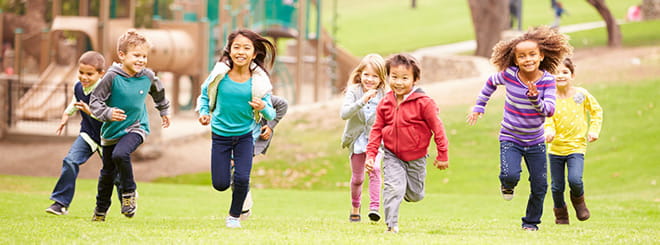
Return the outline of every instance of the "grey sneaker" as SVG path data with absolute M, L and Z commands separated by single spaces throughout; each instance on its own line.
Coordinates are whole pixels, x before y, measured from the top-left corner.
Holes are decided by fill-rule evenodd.
M 240 217 L 234 217 L 230 215 L 226 219 L 226 227 L 231 228 L 241 228 L 240 219 Z
M 138 195 L 136 190 L 135 192 L 129 193 L 123 193 L 122 196 L 122 202 L 121 213 L 127 217 L 132 218 L 135 214 L 137 210 L 137 201 Z
M 99 212 L 97 208 L 95 208 L 94 211 L 93 218 L 92 216 L 92 221 L 104 222 L 106 217 L 106 213 L 104 212 Z
M 49 213 L 56 215 L 64 215 L 68 214 L 68 208 L 63 205 L 57 202 L 54 202 L 52 205 L 45 210 L 48 214 Z

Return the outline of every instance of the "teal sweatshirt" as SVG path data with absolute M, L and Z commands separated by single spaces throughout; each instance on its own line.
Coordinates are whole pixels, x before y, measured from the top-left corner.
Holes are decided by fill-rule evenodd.
M 150 131 L 149 124 L 148 113 L 145 102 L 147 94 L 151 95 L 161 116 L 169 115 L 169 101 L 166 99 L 163 85 L 150 69 L 144 69 L 133 76 L 130 76 L 122 70 L 120 64 L 114 64 L 108 70 L 92 94 L 90 101 L 90 107 L 94 116 L 104 122 L 101 131 L 101 144 L 104 146 L 116 144 L 122 136 L 128 133 L 138 133 L 144 140 Z M 123 110 L 127 117 L 125 121 L 111 121 L 113 108 L 118 108 Z

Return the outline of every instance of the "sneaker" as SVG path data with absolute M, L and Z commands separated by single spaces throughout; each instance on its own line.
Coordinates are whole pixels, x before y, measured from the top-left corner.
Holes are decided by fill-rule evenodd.
M 368 217 L 369 217 L 371 221 L 376 222 L 377 222 L 381 219 L 381 215 L 379 214 L 378 210 L 370 210 L 369 214 L 368 212 Z
M 538 227 L 532 226 L 523 226 L 522 229 L 526 231 L 538 231 Z
M 92 221 L 104 222 L 106 217 L 106 213 L 104 212 L 99 212 L 97 208 L 95 208 L 94 211 L 93 218 L 92 216 Z
M 514 189 L 509 189 L 502 186 L 501 189 L 502 196 L 505 200 L 509 201 L 513 199 L 514 195 Z
M 226 227 L 231 228 L 241 228 L 240 219 L 240 217 L 234 217 L 230 215 L 226 219 Z
M 248 219 L 251 214 L 251 210 L 243 210 L 239 218 L 240 218 L 241 221 L 244 221 Z
M 398 226 L 393 226 L 395 227 L 388 227 L 387 231 L 385 232 L 388 233 L 393 233 L 395 234 L 399 232 L 399 230 Z
M 48 214 L 49 213 L 56 215 L 64 215 L 68 214 L 68 212 L 67 207 L 57 202 L 54 202 L 52 205 L 45 210 Z
M 138 195 L 136 190 L 135 192 L 129 193 L 123 193 L 122 196 L 122 202 L 121 213 L 127 217 L 132 218 L 135 214 L 137 210 L 137 199 Z

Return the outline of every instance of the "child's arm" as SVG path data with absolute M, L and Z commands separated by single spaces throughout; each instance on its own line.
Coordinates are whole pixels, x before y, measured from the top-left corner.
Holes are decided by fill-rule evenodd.
M 470 125 L 475 125 L 477 121 L 485 112 L 485 107 L 489 101 L 490 97 L 496 90 L 498 85 L 502 85 L 501 80 L 501 72 L 490 76 L 486 82 L 480 93 L 477 97 L 476 104 L 472 109 L 472 111 L 467 117 L 466 122 Z
M 555 111 L 556 91 L 556 84 L 554 78 L 549 80 L 542 79 L 542 82 L 537 85 L 532 83 L 528 84 L 529 88 L 529 92 L 527 94 L 528 98 L 534 107 L 542 116 L 547 117 L 552 117 Z M 541 91 L 537 90 L 537 86 L 542 86 L 545 88 Z M 543 95 L 539 94 L 543 92 Z
M 590 116 L 589 129 L 587 136 L 588 141 L 591 142 L 595 141 L 599 138 L 599 134 L 601 130 L 602 126 L 603 112 L 602 108 L 599 104 L 595 97 L 594 97 L 589 93 L 585 90 L 586 99 L 585 103 L 585 107 L 588 111 Z
M 424 105 L 423 110 L 424 110 L 422 115 L 427 124 L 433 133 L 434 140 L 436 144 L 437 152 L 437 156 L 434 165 L 440 169 L 446 169 L 448 166 L 448 142 L 445 130 L 443 124 L 441 120 L 438 116 L 439 112 L 438 108 L 433 100 L 429 98 L 428 100 L 429 102 Z
M 544 126 L 544 128 L 545 142 L 548 143 L 552 142 L 554 140 L 554 136 L 556 135 L 555 123 L 554 122 L 553 117 L 548 117 L 550 118 L 546 118 Z
M 148 70 L 148 75 L 152 82 L 149 93 L 152 97 L 155 104 L 155 108 L 158 110 L 162 120 L 162 127 L 165 128 L 169 127 L 171 119 L 169 115 L 170 101 L 166 98 L 164 86 L 157 76 L 150 70 Z
M 254 97 L 253 100 L 248 102 L 256 112 L 262 114 L 265 119 L 268 120 L 273 120 L 275 116 L 275 111 L 272 105 L 271 98 L 270 100 L 271 94 L 269 93 L 264 96 L 264 97 L 260 98 Z
M 122 121 L 126 119 L 126 114 L 125 116 L 124 111 L 118 108 L 114 108 L 108 107 L 105 101 L 107 101 L 111 95 L 113 75 L 107 74 L 99 81 L 99 85 L 93 91 L 90 97 L 90 104 L 89 106 L 94 117 L 103 122 L 110 121 Z
M 195 111 L 199 112 L 199 116 L 198 121 L 199 121 L 201 125 L 208 125 L 210 122 L 209 101 L 208 94 L 208 87 L 213 78 L 209 75 L 206 80 L 202 85 L 201 88 L 201 92 L 197 99 L 197 105 Z
M 347 120 L 357 115 L 361 121 L 365 121 L 367 119 L 363 118 L 363 113 L 358 113 L 360 110 L 366 103 L 363 99 L 355 99 L 356 95 L 354 92 L 353 86 L 349 86 L 344 97 L 344 102 L 340 111 L 340 116 L 343 120 Z
M 288 104 L 287 100 L 281 97 L 273 95 L 271 99 L 273 106 L 276 112 L 276 117 L 272 120 L 268 120 L 265 125 L 261 127 L 261 131 L 260 138 L 263 140 L 267 140 L 271 137 L 273 130 L 279 122 L 284 116 L 288 110 Z
M 60 124 L 58 126 L 56 130 L 56 134 L 60 136 L 63 131 L 63 130 L 66 126 L 71 115 L 73 115 L 78 109 L 75 105 L 77 104 L 76 99 L 74 94 L 70 102 L 65 109 L 62 115 Z
M 377 115 L 375 121 L 369 134 L 369 138 L 368 140 L 366 156 L 365 167 L 367 171 L 373 171 L 374 165 L 374 160 L 378 153 L 378 148 L 380 147 L 382 140 L 382 130 L 385 124 L 382 118 L 383 118 L 382 112 L 379 107 L 376 110 Z

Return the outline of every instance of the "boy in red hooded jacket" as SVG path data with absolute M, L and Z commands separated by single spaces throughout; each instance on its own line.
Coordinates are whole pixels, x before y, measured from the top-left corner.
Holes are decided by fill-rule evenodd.
M 416 85 L 420 77 L 420 69 L 419 62 L 411 56 L 406 54 L 398 54 L 389 58 L 386 62 L 387 77 L 391 90 L 384 97 L 376 109 L 377 116 L 369 136 L 369 141 L 367 147 L 367 160 L 365 166 L 368 171 L 372 171 L 375 157 L 382 142 L 384 146 L 384 155 L 383 166 L 384 180 L 383 203 L 385 214 L 385 219 L 389 232 L 397 233 L 399 207 L 402 201 L 415 202 L 422 200 L 424 196 L 424 184 L 426 173 L 426 159 L 431 137 L 435 139 L 438 154 L 433 164 L 441 170 L 448 168 L 448 143 L 442 121 L 438 116 L 438 109 L 433 99 L 428 96 Z

